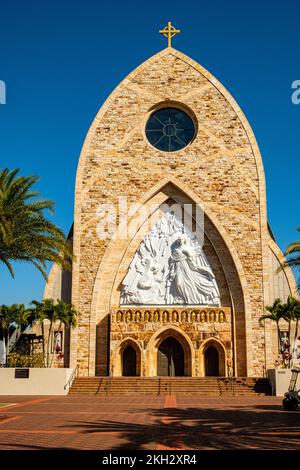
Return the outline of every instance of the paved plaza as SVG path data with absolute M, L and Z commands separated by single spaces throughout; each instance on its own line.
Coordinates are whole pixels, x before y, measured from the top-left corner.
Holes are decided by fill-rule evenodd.
M 227 449 L 298 449 L 300 444 L 300 411 L 288 412 L 283 410 L 280 397 L 263 397 L 243 398 L 239 397 L 221 398 L 210 398 L 179 396 L 135 396 L 112 397 L 82 396 L 21 397 L 17 396 L 0 396 L 0 403 L 9 405 L 0 407 L 0 450 L 19 450 L 66 449 L 99 450 L 103 449 L 118 450 L 132 449 L 139 450 L 167 450 L 198 449 L 202 450 Z

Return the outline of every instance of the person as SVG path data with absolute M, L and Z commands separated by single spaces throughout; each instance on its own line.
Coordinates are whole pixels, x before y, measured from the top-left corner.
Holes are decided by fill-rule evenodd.
M 153 259 L 149 258 L 146 258 L 139 263 L 139 270 L 140 276 L 138 280 L 136 279 L 132 286 L 129 285 L 126 290 L 126 295 L 129 303 L 145 304 L 158 303 L 163 303 L 163 294 L 161 286 L 163 279 L 163 275 L 157 263 Z

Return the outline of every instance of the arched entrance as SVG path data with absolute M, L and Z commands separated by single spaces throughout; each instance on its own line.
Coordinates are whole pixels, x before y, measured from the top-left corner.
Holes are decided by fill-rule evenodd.
M 205 354 L 205 376 L 218 376 L 220 375 L 219 364 L 219 354 L 217 349 L 213 346 L 210 346 L 206 349 Z
M 178 351 L 181 364 L 183 358 L 183 372 L 180 368 L 182 369 L 182 365 L 177 366 L 175 370 L 177 375 L 181 374 L 183 376 L 194 376 L 195 352 L 193 344 L 184 331 L 175 326 L 164 326 L 153 335 L 150 339 L 147 346 L 145 358 L 145 375 L 151 377 L 160 375 L 162 363 L 159 367 L 159 363 L 162 360 L 166 361 L 166 358 L 161 358 L 161 353 L 168 357 L 168 352 L 163 350 L 165 345 L 167 348 L 170 343 L 164 343 L 166 340 L 175 339 L 174 348 L 171 348 L 171 356 L 174 357 L 175 353 L 174 349 Z M 174 367 L 168 368 L 168 370 L 174 370 Z M 178 343 L 180 348 L 177 347 Z M 163 374 L 169 373 L 168 371 Z
M 122 375 L 125 376 L 137 376 L 137 371 L 136 362 L 137 364 L 136 357 L 136 352 L 134 348 L 130 345 L 124 349 L 122 356 Z
M 157 376 L 184 376 L 184 352 L 182 347 L 180 343 L 173 337 L 169 337 L 163 341 L 160 345 L 158 349 L 157 366 Z
M 199 351 L 200 361 L 199 368 L 200 376 L 219 376 L 223 377 L 227 376 L 226 364 L 228 359 L 225 348 L 222 342 L 215 338 L 209 339 L 202 343 Z

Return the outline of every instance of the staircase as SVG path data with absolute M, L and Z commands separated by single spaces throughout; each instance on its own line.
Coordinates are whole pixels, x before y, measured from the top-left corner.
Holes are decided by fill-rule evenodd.
M 219 379 L 221 387 L 220 391 L 221 391 L 220 395 L 223 396 L 229 395 L 240 396 L 247 396 L 272 395 L 272 390 L 271 385 L 268 379 L 266 378 L 239 377 L 231 379 L 224 377 Z
M 226 377 L 203 377 L 199 378 L 193 377 L 115 377 L 111 378 L 107 377 L 77 377 L 74 381 L 69 393 L 72 395 L 98 395 L 102 396 L 111 395 L 158 395 L 187 395 L 208 397 L 227 396 L 248 396 L 271 395 L 271 389 L 269 381 L 263 378 L 257 378 L 241 377 L 230 379 Z

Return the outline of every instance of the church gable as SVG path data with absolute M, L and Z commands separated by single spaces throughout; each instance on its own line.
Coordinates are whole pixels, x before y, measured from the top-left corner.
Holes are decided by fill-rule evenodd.
M 249 161 L 249 151 L 251 154 L 251 142 L 239 115 L 219 88 L 201 72 L 201 66 L 198 70 L 186 60 L 193 62 L 173 49 L 171 53 L 164 55 L 159 54 L 148 61 L 129 75 L 111 95 L 96 118 L 91 129 L 92 133 L 89 140 L 92 149 L 105 152 L 114 150 L 122 152 L 127 143 L 132 144 L 134 153 L 143 152 L 147 158 L 151 148 L 146 140 L 142 139 L 145 121 L 149 113 L 155 106 L 170 101 L 187 107 L 196 115 L 198 131 L 195 141 L 196 144 L 198 136 L 211 145 L 210 153 L 231 150 L 240 150 L 240 154 L 246 152 L 243 164 L 247 165 Z M 183 150 L 183 154 L 193 155 L 196 146 Z M 174 67 L 174 63 L 180 63 L 181 67 Z
M 111 181 L 117 182 L 120 194 L 130 184 L 132 193 L 136 188 L 145 190 L 171 172 L 175 176 L 192 185 L 193 189 L 200 193 L 203 201 L 224 204 L 240 212 L 249 211 L 249 216 L 253 221 L 255 210 L 258 216 L 258 192 L 263 190 L 262 169 L 257 167 L 257 156 L 253 151 L 249 136 L 241 120 L 241 116 L 224 95 L 223 90 L 219 90 L 207 72 L 184 55 L 172 49 L 171 52 L 165 51 L 152 58 L 129 75 L 111 95 L 100 111 L 89 132 L 88 145 L 81 158 L 80 167 L 81 177 L 77 184 L 91 190 L 98 199 L 94 182 L 99 176 L 102 181 L 102 194 L 110 198 Z M 145 134 L 145 125 L 149 116 L 154 109 L 168 105 L 182 108 L 194 116 L 197 129 L 193 142 L 181 150 L 179 155 L 160 152 L 149 143 Z
M 133 75 L 131 82 L 139 87 L 141 91 L 146 90 L 151 90 L 154 95 L 161 100 L 174 99 L 180 101 L 185 101 L 186 96 L 198 92 L 203 87 L 207 86 L 207 79 L 184 60 L 170 51 L 168 54 L 154 56 L 144 68 L 136 74 L 133 71 Z M 181 88 L 178 87 L 178 83 L 181 83 Z
M 176 178 L 180 186 L 189 188 L 192 193 L 204 203 L 204 211 L 213 213 L 221 228 L 224 244 L 233 248 L 238 253 L 240 270 L 239 275 L 243 282 L 244 295 L 249 299 L 247 312 L 239 311 L 239 323 L 243 324 L 242 316 L 259 318 L 264 303 L 262 277 L 266 275 L 264 264 L 264 233 L 266 222 L 264 175 L 259 151 L 250 127 L 238 106 L 220 83 L 198 64 L 174 49 L 168 48 L 150 59 L 135 70 L 118 86 L 101 108 L 90 129 L 83 147 L 78 168 L 76 185 L 74 245 L 75 257 L 73 283 L 73 301 L 80 312 L 80 327 L 79 340 L 82 344 L 80 361 L 85 364 L 84 339 L 88 335 L 94 335 L 96 318 L 100 322 L 110 311 L 97 312 L 99 283 L 106 285 L 110 293 L 112 288 L 105 278 L 99 279 L 100 268 L 109 253 L 109 239 L 100 239 L 97 235 L 97 210 L 102 203 L 117 206 L 119 196 L 126 196 L 129 203 L 141 202 L 152 189 L 168 178 Z M 177 151 L 162 151 L 150 143 L 145 132 L 145 127 L 151 114 L 165 108 L 174 108 L 189 115 L 194 122 L 195 134 L 190 143 Z M 251 343 L 252 332 L 251 327 L 247 333 L 247 341 Z M 244 305 L 244 297 L 235 299 L 239 305 Z M 207 225 L 208 236 L 212 236 L 212 227 Z M 257 343 L 257 348 L 262 348 L 262 343 Z M 240 333 L 239 342 L 245 333 Z M 110 269 L 115 270 L 113 263 Z

